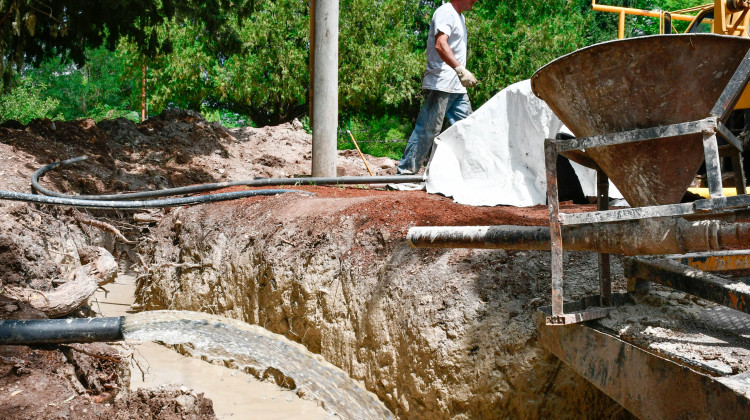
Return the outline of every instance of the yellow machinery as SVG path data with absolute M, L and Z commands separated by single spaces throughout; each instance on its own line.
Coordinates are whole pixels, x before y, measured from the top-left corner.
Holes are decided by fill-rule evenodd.
M 625 15 L 644 16 L 658 18 L 660 22 L 660 33 L 665 34 L 673 33 L 671 21 L 675 20 L 691 22 L 685 33 L 711 33 L 727 35 L 748 36 L 748 29 L 750 1 L 744 0 L 715 0 L 714 3 L 671 12 L 665 11 L 654 11 L 616 6 L 598 4 L 596 0 L 592 0 L 592 9 L 596 11 L 615 13 L 619 14 L 619 22 L 618 39 L 624 39 Z M 698 12 L 694 15 L 689 14 Z
M 609 316 L 610 312 L 645 295 L 653 282 L 729 308 L 726 313 L 745 312 L 735 318 L 749 323 L 750 304 L 750 202 L 742 159 L 747 143 L 748 111 L 735 111 L 750 82 L 750 44 L 747 2 L 720 0 L 711 5 L 673 13 L 597 5 L 593 9 L 620 13 L 620 38 L 624 38 L 624 15 L 652 16 L 661 20 L 662 34 L 602 42 L 559 57 L 538 70 L 531 78 L 532 91 L 552 109 L 574 136 L 544 140 L 550 228 L 519 226 L 411 227 L 406 238 L 412 246 L 550 250 L 551 306 L 538 308 L 539 343 L 639 418 L 750 418 L 750 393 L 746 374 L 716 379 L 712 375 L 692 374 L 693 359 L 675 354 L 669 363 L 655 347 L 629 342 L 628 334 L 609 331 L 606 323 L 575 325 Z M 597 171 L 597 211 L 567 212 L 560 208 L 557 163 L 560 155 Z M 599 294 L 564 299 L 564 261 L 564 251 L 589 251 L 599 253 Z M 703 164 L 709 198 L 682 203 L 683 196 Z M 623 276 L 628 280 L 628 294 L 613 290 L 610 254 L 622 255 Z M 631 207 L 609 209 L 609 180 L 616 185 Z M 730 160 L 736 196 L 725 194 L 723 177 Z M 671 35 L 673 19 L 689 22 L 687 34 Z M 734 321 L 730 327 L 700 325 L 710 330 L 733 330 L 747 327 Z M 705 313 L 708 321 L 718 320 L 718 312 Z M 679 345 L 694 339 L 680 335 Z
M 650 17 L 659 19 L 660 34 L 668 34 L 675 33 L 672 21 L 679 21 L 690 22 L 684 33 L 709 33 L 747 37 L 750 24 L 750 0 L 716 0 L 712 3 L 685 9 L 674 11 L 647 10 L 598 4 L 596 0 L 592 0 L 592 9 L 601 12 L 615 13 L 619 14 L 618 39 L 625 39 L 625 16 L 629 15 Z M 734 110 L 750 108 L 750 85 L 743 92 Z

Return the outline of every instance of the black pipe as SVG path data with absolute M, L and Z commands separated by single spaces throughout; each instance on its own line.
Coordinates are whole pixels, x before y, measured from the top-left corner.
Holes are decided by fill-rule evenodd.
M 180 206 L 230 200 L 258 196 L 264 196 L 295 192 L 310 195 L 316 194 L 299 190 L 287 190 L 273 189 L 271 190 L 253 190 L 223 193 L 168 199 L 136 201 L 107 201 L 52 197 L 33 194 L 4 191 L 0 191 L 0 198 L 15 201 L 22 201 L 35 203 L 85 208 L 108 209 L 120 209 L 118 210 L 153 208 Z
M 334 177 L 277 178 L 269 178 L 249 180 L 244 180 L 196 185 L 158 190 L 129 193 L 97 195 L 72 195 L 59 193 L 42 187 L 39 183 L 39 178 L 49 171 L 58 167 L 79 162 L 87 159 L 87 155 L 77 157 L 47 165 L 34 172 L 31 181 L 33 189 L 41 194 L 54 197 L 91 200 L 130 200 L 205 192 L 233 186 L 249 186 L 253 187 L 262 186 L 303 185 L 318 185 L 371 184 L 404 183 L 418 183 L 423 182 L 427 179 L 421 175 L 366 176 Z
M 138 201 L 116 201 L 152 197 L 159 197 L 209 191 L 232 186 L 308 185 L 424 182 L 425 178 L 421 176 L 325 177 L 297 178 L 275 178 L 207 184 L 144 192 L 104 195 L 67 195 L 48 190 L 39 184 L 39 178 L 47 172 L 60 166 L 71 164 L 85 160 L 88 156 L 81 156 L 47 165 L 34 172 L 31 180 L 33 189 L 43 195 L 39 195 L 4 191 L 0 191 L 0 199 L 77 207 L 115 209 L 134 209 L 175 206 L 220 201 L 263 195 L 273 195 L 292 192 L 314 195 L 313 193 L 297 190 L 258 190 L 223 193 L 171 199 Z M 124 317 L 116 318 L 99 318 L 39 320 L 10 320 L 0 321 L 0 345 L 17 344 L 21 345 L 108 341 L 123 340 L 122 325 Z
M 11 320 L 0 320 L 0 345 L 33 345 L 71 343 L 107 342 L 123 340 L 122 325 L 125 317 L 111 317 L 107 318 L 81 318 L 59 319 Z
M 60 166 L 64 166 L 82 161 L 88 159 L 88 156 L 84 155 L 57 162 L 52 163 L 45 166 L 36 170 L 33 174 L 31 179 L 32 189 L 37 192 L 44 195 L 58 196 L 54 194 L 49 194 L 46 192 L 53 192 L 46 189 L 41 186 L 38 181 L 40 177 L 44 175 L 47 172 Z M 75 197 L 78 198 L 84 198 L 82 197 Z

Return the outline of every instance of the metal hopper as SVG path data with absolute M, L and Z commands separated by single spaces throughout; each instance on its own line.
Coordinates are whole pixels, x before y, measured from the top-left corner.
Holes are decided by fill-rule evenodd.
M 589 137 L 700 120 L 710 116 L 750 46 L 750 39 L 739 37 L 708 34 L 688 34 L 684 35 L 659 35 L 606 42 L 576 51 L 553 61 L 536 72 L 532 78 L 532 88 L 535 94 L 546 102 L 577 138 Z M 614 183 L 633 207 L 671 204 L 679 202 L 704 160 L 703 134 L 695 133 L 664 137 L 648 141 L 632 142 L 585 149 L 585 156 L 593 160 Z M 722 115 L 712 115 L 720 120 L 726 119 L 733 103 L 722 109 Z M 570 151 L 571 158 L 575 160 L 575 153 Z
M 633 256 L 658 255 L 655 259 L 632 260 L 628 266 L 629 286 L 637 293 L 639 283 L 664 280 L 679 290 L 750 313 L 750 290 L 704 271 L 750 271 L 750 250 L 736 251 L 750 246 L 750 196 L 746 192 L 741 156 L 744 144 L 726 126 L 728 115 L 748 102 L 743 96 L 750 81 L 750 39 L 708 34 L 650 36 L 593 45 L 557 59 L 538 71 L 532 78 L 532 90 L 547 103 L 576 136 L 568 139 L 546 139 L 544 144 L 550 227 L 548 236 L 544 229 L 507 226 L 410 228 L 408 240 L 415 247 L 454 247 L 520 249 L 551 249 L 551 306 L 545 314 L 545 325 L 567 325 L 604 317 L 625 296 L 612 292 L 609 253 Z M 598 212 L 561 212 L 557 184 L 557 159 L 560 154 L 596 169 Z M 600 295 L 589 296 L 571 308 L 564 300 L 563 249 L 599 252 Z M 711 198 L 688 203 L 678 203 L 703 161 Z M 721 167 L 722 157 L 730 157 L 738 195 L 730 197 L 723 196 Z M 633 207 L 609 210 L 608 205 L 608 179 L 612 180 Z M 682 261 L 697 261 L 705 266 L 686 268 Z M 737 253 L 713 255 L 729 251 Z

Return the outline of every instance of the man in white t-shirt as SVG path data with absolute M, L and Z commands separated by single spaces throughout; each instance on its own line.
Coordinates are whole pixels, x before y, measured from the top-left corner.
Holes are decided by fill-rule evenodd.
M 424 92 L 424 103 L 397 170 L 399 174 L 416 174 L 428 157 L 435 137 L 439 134 L 446 116 L 451 125 L 471 114 L 472 110 L 466 88 L 476 86 L 477 80 L 474 75 L 465 68 L 466 62 L 468 37 L 463 12 L 471 9 L 477 0 L 452 0 L 437 9 L 432 16 L 426 51 L 427 64 L 422 87 Z

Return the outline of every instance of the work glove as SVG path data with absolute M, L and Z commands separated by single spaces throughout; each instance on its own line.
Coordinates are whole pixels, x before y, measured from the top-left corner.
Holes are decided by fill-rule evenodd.
M 460 65 L 454 68 L 459 78 L 461 83 L 464 87 L 475 87 L 478 82 L 475 76 L 468 70 L 464 66 Z

